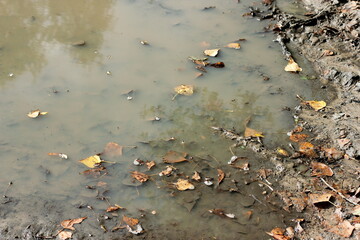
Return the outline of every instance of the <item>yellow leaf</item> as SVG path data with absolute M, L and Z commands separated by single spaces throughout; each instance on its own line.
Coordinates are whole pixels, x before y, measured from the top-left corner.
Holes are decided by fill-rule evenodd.
M 301 69 L 298 64 L 293 60 L 294 59 L 290 57 L 290 58 L 287 65 L 284 70 L 288 72 L 298 72 L 302 71 L 302 67 Z
M 181 85 L 174 88 L 174 89 L 177 94 L 185 95 L 189 95 L 188 96 L 193 94 L 193 89 L 194 91 L 193 85 L 182 85 L 184 84 Z
M 281 148 L 277 148 L 277 153 L 283 156 L 287 156 L 285 157 L 289 156 L 289 153 L 285 150 Z
M 240 49 L 241 48 L 240 43 L 230 43 L 228 44 L 224 47 L 236 49 Z
M 102 162 L 103 162 L 98 155 L 95 155 L 91 156 L 85 159 L 78 161 L 84 164 L 85 165 L 90 168 L 94 168 L 94 167 Z
M 220 49 L 208 49 L 210 50 L 206 50 L 205 49 L 204 54 L 208 56 L 215 57 L 218 55 Z
M 192 184 L 186 179 L 178 179 L 177 183 L 175 183 L 176 188 L 181 191 L 185 191 L 186 190 L 191 189 L 191 190 L 195 188 L 193 184 Z
M 262 132 L 246 127 L 244 134 L 245 137 L 265 137 L 262 134 Z
M 326 102 L 324 101 L 305 101 L 306 104 L 311 106 L 315 111 L 317 111 L 325 107 L 326 107 Z
M 36 118 L 40 116 L 41 115 L 45 115 L 49 113 L 47 112 L 42 112 L 38 109 L 36 110 L 34 110 L 28 113 L 27 116 L 31 118 Z

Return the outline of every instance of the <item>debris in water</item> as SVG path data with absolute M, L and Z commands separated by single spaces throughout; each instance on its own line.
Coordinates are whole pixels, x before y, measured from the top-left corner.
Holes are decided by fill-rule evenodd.
M 131 173 L 131 177 L 139 181 L 139 182 L 143 183 L 149 180 L 149 176 L 147 174 L 136 171 L 131 171 L 133 172 L 129 172 Z
M 204 53 L 206 56 L 216 57 L 218 54 L 220 50 L 221 49 L 208 49 L 210 50 L 205 50 Z
M 292 57 L 290 57 L 287 65 L 284 70 L 288 72 L 298 72 L 302 71 L 302 67 L 301 69 L 297 63 L 296 63 Z
M 204 183 L 205 185 L 209 186 L 213 185 L 212 178 L 206 177 Z
M 224 47 L 236 49 L 240 49 L 241 48 L 240 43 L 230 43 L 228 44 Z
M 80 160 L 79 162 L 83 163 L 85 165 L 90 168 L 94 168 L 99 165 L 104 161 L 100 159 L 99 155 L 94 155 L 92 156 L 91 156 L 87 158 Z
M 66 154 L 60 153 L 48 153 L 49 156 L 58 156 L 63 159 L 68 159 L 68 156 Z
M 170 151 L 168 152 L 167 152 L 163 158 L 163 161 L 166 163 L 178 163 L 186 161 L 189 161 L 186 159 L 187 153 L 183 152 Z
M 62 227 L 66 229 L 74 230 L 76 229 L 72 226 L 75 224 L 79 224 L 84 221 L 84 220 L 88 218 L 87 217 L 83 217 L 81 218 L 71 219 L 62 221 L 61 224 Z
M 190 190 L 196 189 L 194 188 L 196 187 L 192 184 L 186 179 L 178 179 L 178 180 L 175 184 L 176 188 L 181 191 Z
M 36 110 L 34 110 L 28 113 L 27 116 L 31 118 L 36 118 L 40 116 L 48 114 L 48 112 L 42 112 L 38 109 Z

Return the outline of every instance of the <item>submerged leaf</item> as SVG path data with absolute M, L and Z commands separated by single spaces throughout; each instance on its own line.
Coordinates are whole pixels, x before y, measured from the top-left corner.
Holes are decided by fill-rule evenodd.
M 159 176 L 170 176 L 172 174 L 173 170 L 174 170 L 176 169 L 172 166 L 167 166 L 167 168 L 161 172 L 160 171 Z
M 302 67 L 301 69 L 298 64 L 294 61 L 294 59 L 290 57 L 290 58 L 287 65 L 284 70 L 288 72 L 298 72 L 302 71 Z
M 90 168 L 94 168 L 100 164 L 102 162 L 103 162 L 98 155 L 94 155 L 79 161 L 80 162 L 84 164 L 85 165 Z
M 175 87 L 174 90 L 177 94 L 190 96 L 191 95 L 192 95 L 194 90 L 193 85 L 183 85 L 182 83 L 182 85 Z
M 124 209 L 124 208 L 116 204 L 114 205 L 116 206 L 109 206 L 106 210 L 106 212 L 112 212 L 116 211 L 120 209 Z
M 148 181 L 149 177 L 147 174 L 136 171 L 131 171 L 133 172 L 130 172 L 132 177 L 142 183 Z
M 285 150 L 279 147 L 280 148 L 277 148 L 276 152 L 281 155 L 286 157 L 290 156 L 288 152 Z
M 187 153 L 183 152 L 170 151 L 168 152 L 167 152 L 163 158 L 163 161 L 166 163 L 178 163 L 186 161 L 189 161 L 186 159 Z
M 76 229 L 72 226 L 75 224 L 78 224 L 85 220 L 88 217 L 83 217 L 81 218 L 71 219 L 62 221 L 61 224 L 62 227 L 67 229 L 74 230 Z
M 121 146 L 118 144 L 114 142 L 111 142 L 107 143 L 102 153 L 100 154 L 106 155 L 110 157 L 121 156 L 122 154 L 123 146 Z
M 265 137 L 261 134 L 263 134 L 262 132 L 246 127 L 244 134 L 245 137 Z
M 205 49 L 204 54 L 208 56 L 215 57 L 218 55 L 220 49 L 208 49 L 210 50 L 206 50 Z
M 325 105 L 327 105 L 325 101 L 305 101 L 305 104 L 309 105 L 316 111 L 317 111 L 325 107 L 327 106 Z
M 180 191 L 191 190 L 195 188 L 193 184 L 192 184 L 186 179 L 178 179 L 178 180 L 175 184 L 176 188 Z

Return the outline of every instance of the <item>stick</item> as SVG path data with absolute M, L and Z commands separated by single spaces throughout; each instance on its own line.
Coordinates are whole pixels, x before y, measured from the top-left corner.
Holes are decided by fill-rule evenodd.
M 355 204 L 353 205 L 358 205 L 358 204 L 347 198 L 340 192 L 338 191 L 327 183 L 322 177 L 320 177 L 321 181 L 328 187 L 333 191 L 335 192 L 344 199 L 350 203 Z

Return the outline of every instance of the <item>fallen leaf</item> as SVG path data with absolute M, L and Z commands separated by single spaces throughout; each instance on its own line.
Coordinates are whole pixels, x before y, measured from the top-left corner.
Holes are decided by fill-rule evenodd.
M 147 167 L 149 170 L 156 165 L 155 161 L 149 161 L 151 162 L 147 161 L 146 163 Z
M 101 155 L 105 155 L 110 157 L 121 156 L 122 154 L 123 146 L 121 146 L 118 144 L 114 142 L 110 142 L 108 143 L 107 143 Z
M 80 162 L 84 164 L 85 165 L 90 168 L 94 168 L 103 162 L 104 161 L 100 159 L 99 155 L 94 155 L 79 161 Z
M 42 112 L 38 109 L 36 110 L 34 110 L 28 113 L 27 116 L 31 118 L 36 118 L 42 115 L 45 115 L 49 113 L 47 112 Z
M 261 134 L 263 134 L 262 132 L 246 127 L 244 134 L 244 137 L 265 137 Z
M 288 72 L 298 72 L 302 71 L 302 67 L 301 69 L 298 64 L 294 61 L 294 59 L 290 57 L 290 58 L 287 65 L 284 70 Z
M 353 231 L 355 228 L 356 227 L 352 226 L 350 222 L 346 220 L 344 220 L 344 221 L 335 226 L 331 226 L 328 228 L 328 232 L 329 231 L 343 237 L 347 238 L 351 236 Z
M 317 176 L 315 177 L 326 176 L 333 176 L 333 172 L 330 167 L 329 167 L 325 164 L 317 162 L 311 162 L 311 167 L 313 171 L 312 170 L 311 176 Z
M 290 156 L 288 152 L 285 150 L 281 148 L 277 148 L 276 152 L 280 155 L 287 157 Z
M 254 212 L 250 210 L 244 213 L 244 214 L 248 221 L 249 220 L 250 220 L 251 217 L 253 213 Z
M 256 172 L 258 172 L 258 176 L 264 179 L 265 179 L 269 176 L 271 175 L 272 171 L 271 169 L 260 169 Z
M 240 49 L 241 48 L 240 43 L 230 43 L 228 44 L 224 47 L 236 49 Z
M 188 96 L 193 94 L 194 89 L 193 85 L 183 85 L 182 83 L 182 85 L 175 87 L 174 90 L 177 94 L 183 95 L 187 95 Z
M 303 154 L 308 157 L 313 158 L 319 157 L 317 156 L 319 155 L 315 152 L 314 148 L 315 149 L 314 145 L 308 142 L 300 142 L 299 145 L 299 152 Z
M 222 62 L 218 62 L 210 64 L 210 66 L 217 68 L 221 68 L 225 67 L 225 64 Z
M 322 55 L 325 56 L 333 56 L 334 54 L 334 52 L 329 50 L 323 50 L 323 51 Z
M 307 205 L 305 199 L 303 198 L 290 197 L 290 199 L 297 212 L 301 213 L 305 209 Z
M 221 217 L 225 217 L 233 219 L 235 218 L 235 215 L 230 213 L 224 213 L 226 212 L 222 209 L 212 209 L 208 210 L 208 211 L 213 214 Z
M 112 212 L 116 211 L 120 209 L 124 209 L 124 208 L 116 204 L 113 206 L 109 206 L 106 210 L 106 212 Z
M 354 216 L 355 215 L 360 216 L 360 205 L 356 206 L 355 206 L 351 212 Z
M 130 172 L 132 177 L 142 183 L 143 183 L 149 180 L 149 176 L 147 174 L 136 171 L 131 171 L 133 172 Z
M 270 231 L 272 232 L 265 232 L 272 237 L 277 240 L 290 240 L 290 237 L 284 235 L 285 232 L 286 231 L 280 228 L 275 228 Z
M 204 75 L 205 74 L 199 72 L 195 74 L 195 78 L 198 78 Z
M 83 217 L 81 218 L 71 219 L 62 221 L 61 224 L 62 227 L 66 229 L 74 230 L 76 229 L 72 226 L 75 224 L 79 224 L 87 218 L 88 217 Z
M 196 181 L 200 181 L 201 179 L 201 178 L 200 174 L 196 171 L 195 170 L 193 177 L 192 175 L 192 179 Z
M 328 193 L 324 194 L 309 194 L 310 201 L 314 204 L 321 203 L 331 202 L 330 201 L 330 200 L 332 196 L 332 194 Z
M 189 189 L 190 190 L 194 189 L 195 188 L 193 184 L 192 184 L 186 179 L 178 179 L 178 180 L 175 184 L 176 188 L 181 191 L 184 191 Z
M 218 184 L 220 184 L 223 180 L 225 178 L 225 174 L 221 169 L 217 169 L 218 175 Z
M 206 56 L 216 57 L 218 54 L 220 49 L 208 49 L 210 50 L 205 50 L 204 53 Z
M 325 107 L 327 106 L 325 105 L 327 105 L 325 101 L 305 101 L 305 104 L 309 105 L 316 111 L 317 111 Z
M 163 158 L 163 161 L 166 163 L 178 163 L 186 161 L 189 161 L 186 159 L 187 153 L 183 152 L 170 151 L 168 152 L 167 152 Z
M 170 176 L 172 174 L 173 170 L 177 169 L 172 166 L 167 166 L 167 168 L 161 172 L 160 171 L 159 176 Z
M 124 215 L 122 220 L 128 225 L 132 227 L 138 224 L 139 224 L 139 220 L 135 218 L 128 217 Z
M 325 152 L 325 156 L 329 159 L 333 159 L 337 160 L 341 159 L 344 155 L 344 152 L 338 150 L 334 148 L 324 148 L 323 151 Z
M 348 139 L 344 138 L 345 139 L 337 139 L 338 143 L 340 147 L 341 148 L 342 148 L 350 142 L 352 140 Z
M 306 134 L 293 134 L 291 135 L 290 135 L 289 139 L 294 142 L 298 142 L 303 141 L 308 137 L 310 137 Z
M 292 131 L 292 133 L 298 133 L 303 131 L 303 127 L 301 126 L 296 126 Z
M 95 176 L 99 176 L 101 175 L 101 171 L 105 171 L 107 169 L 104 167 L 98 167 L 100 168 L 96 168 L 83 171 L 81 174 Z
M 73 234 L 72 232 L 68 231 L 61 231 L 58 235 L 60 240 L 64 240 L 71 239 Z

